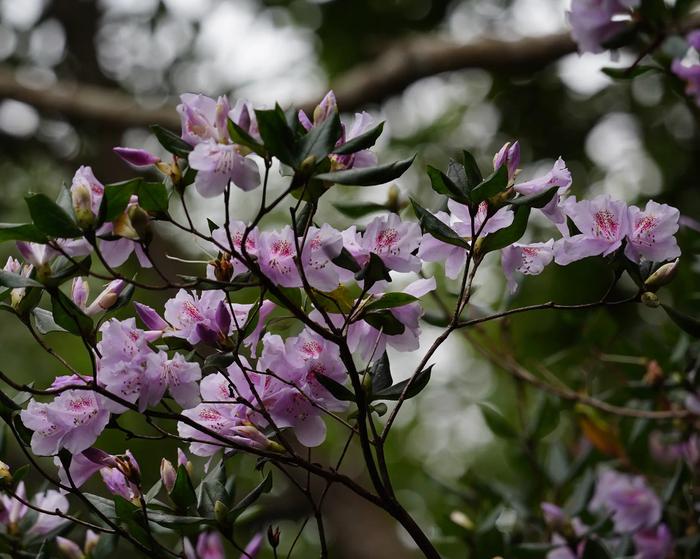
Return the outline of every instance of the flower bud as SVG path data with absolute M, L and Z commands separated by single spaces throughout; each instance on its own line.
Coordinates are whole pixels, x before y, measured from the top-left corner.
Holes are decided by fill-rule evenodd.
M 174 487 L 177 477 L 177 473 L 175 469 L 170 461 L 162 457 L 160 468 L 160 474 L 161 480 L 169 495 L 171 493 Z
M 188 459 L 184 452 L 179 448 L 177 449 L 178 463 L 179 466 L 184 466 L 189 475 L 192 475 L 193 467 L 192 463 Z
M 114 280 L 101 292 L 92 304 L 87 307 L 86 312 L 87 316 L 94 316 L 110 309 L 115 305 L 121 292 L 123 291 L 127 284 L 124 280 Z
M 279 546 L 280 538 L 280 530 L 278 526 L 274 528 L 270 525 L 267 531 L 267 536 L 268 542 L 273 549 L 275 549 Z
M 317 160 L 314 155 L 310 155 L 301 162 L 300 167 L 300 172 L 305 175 L 310 174 L 316 166 Z
M 659 298 L 655 293 L 651 292 L 644 292 L 641 296 L 641 302 L 648 307 L 653 308 L 657 308 L 660 304 Z
M 321 101 L 315 108 L 313 112 L 313 121 L 316 126 L 321 123 L 331 116 L 333 113 L 337 111 L 337 101 L 334 93 L 331 89 L 324 97 Z
M 0 461 L 0 483 L 11 482 L 12 480 L 12 476 L 10 471 L 10 467 L 4 462 Z
M 557 531 L 563 529 L 568 522 L 568 517 L 562 508 L 551 503 L 543 502 L 540 506 L 542 510 L 545 521 L 549 527 Z
M 674 278 L 677 272 L 679 264 L 679 258 L 674 261 L 661 266 L 644 281 L 644 286 L 647 291 L 655 292 L 662 287 L 670 283 Z
M 122 160 L 135 167 L 146 167 L 154 165 L 161 161 L 158 157 L 145 150 L 125 147 L 116 147 L 112 149 Z
M 67 559 L 83 559 L 85 556 L 80 548 L 77 544 L 70 540 L 66 538 L 58 536 L 56 539 L 56 544 L 63 557 Z
M 214 269 L 214 275 L 217 280 L 223 282 L 229 282 L 233 276 L 233 266 L 231 262 L 231 255 L 226 254 L 210 262 Z
M 513 180 L 520 162 L 520 149 L 519 142 L 509 143 L 504 144 L 504 145 L 494 157 L 493 164 L 494 169 L 497 170 L 505 163 L 507 167 L 509 183 Z
M 228 522 L 227 516 L 229 511 L 228 507 L 220 500 L 216 500 L 214 504 L 214 511 L 215 519 L 223 526 L 227 526 Z
M 89 285 L 85 279 L 79 276 L 73 279 L 71 293 L 71 297 L 73 301 L 79 308 L 84 309 L 86 308 L 87 300 L 89 296 Z
M 167 322 L 152 308 L 146 305 L 137 302 L 133 302 L 137 314 L 141 320 L 148 329 L 161 331 L 166 330 L 169 326 Z
M 126 454 L 120 456 L 116 456 L 115 459 L 117 463 L 117 468 L 124 476 L 129 481 L 136 485 L 139 485 L 141 480 L 139 466 L 131 452 L 127 450 Z
M 461 511 L 455 510 L 450 513 L 450 520 L 455 524 L 466 530 L 471 531 L 475 527 L 473 522 L 465 513 Z
M 139 239 L 149 242 L 151 234 L 150 227 L 150 217 L 147 212 L 137 205 L 132 205 L 127 210 L 127 214 L 131 223 L 132 228 L 137 232 Z
M 86 532 L 85 542 L 84 546 L 84 550 L 85 554 L 89 556 L 99 543 L 100 536 L 96 533 L 89 529 Z
M 92 194 L 88 185 L 81 183 L 76 183 L 71 188 L 71 197 L 73 209 L 78 226 L 83 229 L 88 229 L 92 227 L 95 221 L 95 216 L 92 209 Z
M 256 533 L 251 539 L 245 548 L 241 559 L 255 559 L 259 553 L 262 547 L 263 541 L 263 533 Z

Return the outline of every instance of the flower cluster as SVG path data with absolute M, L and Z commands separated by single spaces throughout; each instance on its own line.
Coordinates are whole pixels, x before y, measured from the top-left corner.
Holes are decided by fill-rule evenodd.
M 641 0 L 573 0 L 569 14 L 569 20 L 572 27 L 572 36 L 577 43 L 581 52 L 602 52 L 605 47 L 605 43 L 626 30 L 629 26 L 633 10 L 639 6 Z

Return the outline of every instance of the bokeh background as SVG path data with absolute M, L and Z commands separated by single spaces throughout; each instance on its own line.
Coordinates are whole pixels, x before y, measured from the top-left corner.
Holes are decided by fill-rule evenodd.
M 25 221 L 23 197 L 28 190 L 55 194 L 80 165 L 91 165 L 102 182 L 117 182 L 133 173 L 110 150 L 115 145 L 161 149 L 145 125 L 155 121 L 177 130 L 177 94 L 188 91 L 250 99 L 253 103 L 312 106 L 330 86 L 337 87 L 341 109 L 366 110 L 387 124 L 378 148 L 380 161 L 419 154 L 411 170 L 396 183 L 403 199 L 412 194 L 432 208 L 438 207 L 424 175 L 425 165 L 444 166 L 465 147 L 487 167 L 494 152 L 506 141 L 521 141 L 523 178 L 546 172 L 558 155 L 564 157 L 574 177 L 573 192 L 581 196 L 608 192 L 631 203 L 651 197 L 680 207 L 685 219 L 680 238 L 684 254 L 682 274 L 664 298 L 689 311 L 698 310 L 695 251 L 698 236 L 700 156 L 697 121 L 687 103 L 655 73 L 616 84 L 599 71 L 602 66 L 628 64 L 633 57 L 623 52 L 615 63 L 608 54 L 578 56 L 565 35 L 567 2 L 552 0 L 97 0 L 0 0 L 0 222 Z M 581 444 L 577 423 L 558 417 L 564 403 L 541 398 L 492 364 L 462 337 L 456 336 L 439 350 L 430 388 L 403 408 L 388 456 L 401 499 L 451 558 L 469 555 L 469 521 L 481 526 L 488 517 L 501 533 L 526 520 L 537 502 L 547 496 Z M 658 311 L 636 310 L 525 315 L 484 333 L 494 348 L 512 355 L 549 381 L 598 394 L 617 382 L 641 380 L 650 359 L 669 373 L 682 367 L 687 342 Z M 587 262 L 560 269 L 553 266 L 538 278 L 527 280 L 514 299 L 508 295 L 495 257 L 478 277 L 475 301 L 483 310 L 542 301 L 581 302 L 598 298 L 611 278 L 600 263 Z M 338 491 L 331 494 L 327 507 L 333 558 L 410 557 L 414 555 L 404 535 L 382 514 Z M 387 69 L 411 63 L 413 54 L 456 45 L 486 45 L 484 38 L 514 42 L 497 57 L 476 56 L 467 67 L 425 68 L 386 89 L 371 87 Z M 60 371 L 18 328 L 3 320 L 0 367 L 5 373 L 44 385 Z M 477 402 L 490 401 L 515 425 L 528 425 L 546 407 L 553 427 L 531 447 L 497 436 L 487 425 Z M 280 482 L 270 503 L 251 520 L 250 529 L 273 521 L 289 541 L 308 512 L 302 500 Z M 336 211 L 333 202 L 386 201 L 389 186 L 370 191 L 346 189 L 324 196 L 319 215 L 339 228 L 357 221 Z M 170 231 L 156 230 L 163 267 L 175 266 L 165 255 L 204 260 L 209 247 L 184 242 Z M 147 480 L 156 481 L 160 457 L 174 447 L 130 441 Z M 79 346 L 56 334 L 50 340 L 77 365 L 88 365 Z M 534 40 L 550 40 L 548 55 L 518 60 L 517 51 Z M 320 461 L 335 460 L 344 439 L 331 429 L 329 444 L 313 456 Z M 216 217 L 220 201 L 200 202 L 193 199 L 199 224 Z M 395 378 L 408 376 L 416 355 L 395 355 L 392 362 Z M 252 460 L 240 459 L 235 464 L 242 488 L 253 482 Z M 306 557 L 316 548 L 311 524 L 300 541 L 299 556 Z M 236 202 L 239 219 L 251 215 L 257 208 L 249 195 Z M 124 450 L 124 434 L 110 433 L 105 443 L 106 450 Z M 546 240 L 551 234 L 540 221 L 529 234 L 532 240 Z M 361 462 L 351 453 L 347 471 L 362 478 Z M 423 336 L 427 344 L 440 330 L 426 325 Z M 22 460 L 8 442 L 9 462 Z M 163 299 L 145 294 L 144 299 L 157 306 Z M 0 246 L 3 258 L 14 249 Z M 452 288 L 438 277 L 445 293 Z

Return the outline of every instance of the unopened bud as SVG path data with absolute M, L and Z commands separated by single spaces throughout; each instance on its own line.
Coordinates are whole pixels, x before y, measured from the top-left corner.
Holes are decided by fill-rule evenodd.
M 310 155 L 304 159 L 301 163 L 300 168 L 300 173 L 307 175 L 311 173 L 316 166 L 317 160 L 314 155 Z
M 110 309 L 116 304 L 120 294 L 128 284 L 123 280 L 114 280 L 104 289 L 86 310 L 86 314 L 89 316 L 94 316 Z
M 151 330 L 158 331 L 166 330 L 169 326 L 167 322 L 152 308 L 146 305 L 137 302 L 133 302 L 137 314 L 146 327 Z
M 67 559 L 82 559 L 85 557 L 83 552 L 77 544 L 70 540 L 66 538 L 58 536 L 56 539 L 56 545 L 63 557 Z
M 456 525 L 461 527 L 466 530 L 470 531 L 474 529 L 474 523 L 466 514 L 461 511 L 455 510 L 450 513 L 450 520 Z
M 90 189 L 88 185 L 81 183 L 76 183 L 71 188 L 71 196 L 72 204 L 77 223 L 82 229 L 87 229 L 91 228 L 95 221 L 95 216 L 92 209 L 92 199 Z
M 674 278 L 677 272 L 679 264 L 679 258 L 674 261 L 661 266 L 644 281 L 644 286 L 647 291 L 655 292 L 662 287 L 670 283 Z
M 178 463 L 179 466 L 184 466 L 188 474 L 192 476 L 193 467 L 192 463 L 187 458 L 184 452 L 179 448 L 177 449 Z
M 85 309 L 89 295 L 89 285 L 85 279 L 79 276 L 73 279 L 71 291 L 71 297 L 74 303 L 81 309 Z
M 85 542 L 84 546 L 84 550 L 85 554 L 89 556 L 99 543 L 100 535 L 89 529 L 86 532 Z
M 651 360 L 647 365 L 645 374 L 643 378 L 644 383 L 650 386 L 656 386 L 663 382 L 664 378 L 664 371 L 656 360 Z
M 641 296 L 641 302 L 648 307 L 653 308 L 657 308 L 660 304 L 659 298 L 655 293 L 651 292 L 644 292 Z
M 160 474 L 161 480 L 169 495 L 171 493 L 174 487 L 176 481 L 177 475 L 176 471 L 171 462 L 164 458 L 161 461 L 160 470 Z
M 267 536 L 268 542 L 273 549 L 277 548 L 279 546 L 280 538 L 280 530 L 278 526 L 274 528 L 270 525 L 267 531 Z
M 398 213 L 400 206 L 400 192 L 398 187 L 393 183 L 389 188 L 387 196 L 387 202 L 386 204 L 387 208 L 394 212 Z
M 217 280 L 223 282 L 229 282 L 233 276 L 233 266 L 231 262 L 231 255 L 226 254 L 210 262 L 214 269 L 214 275 Z
M 3 483 L 8 482 L 8 483 L 12 481 L 12 476 L 10 471 L 10 467 L 4 462 L 0 461 L 0 482 Z
M 122 160 L 135 167 L 146 167 L 154 165 L 160 162 L 160 158 L 143 149 L 130 148 L 126 147 L 116 147 L 112 149 Z
M 229 510 L 228 508 L 222 501 L 218 500 L 214 502 L 214 514 L 216 519 L 222 526 L 226 526 L 228 523 L 227 517 Z

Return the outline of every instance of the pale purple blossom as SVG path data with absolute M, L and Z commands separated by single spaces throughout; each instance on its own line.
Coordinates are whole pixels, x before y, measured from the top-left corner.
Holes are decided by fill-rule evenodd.
M 452 227 L 456 233 L 466 239 L 472 239 L 476 237 L 482 237 L 504 228 L 512 224 L 514 217 L 513 211 L 507 207 L 503 207 L 499 209 L 491 216 L 488 215 L 488 201 L 481 202 L 473 216 L 469 207 L 450 199 L 448 202 L 448 208 L 452 216 Z
M 87 197 L 88 203 L 88 208 L 94 217 L 98 216 L 104 192 L 104 186 L 95 176 L 90 166 L 82 166 L 75 172 L 70 189 L 71 195 L 74 200 L 78 195 Z
M 418 258 L 426 262 L 444 262 L 445 275 L 449 278 L 456 279 L 466 262 L 467 252 L 464 248 L 451 244 L 445 243 L 437 239 L 428 233 L 423 235 L 417 255 Z M 443 211 L 439 211 L 434 214 L 436 218 L 452 228 L 456 219 L 452 216 Z
M 27 499 L 24 482 L 20 481 L 15 490 L 16 494 L 22 499 L 30 502 L 34 506 L 52 513 L 57 510 L 63 513 L 67 513 L 69 505 L 67 498 L 60 492 L 52 489 L 36 494 L 31 499 Z M 30 509 L 17 499 L 9 495 L 0 495 L 0 523 L 6 526 L 15 526 L 26 516 Z M 64 518 L 59 516 L 40 512 L 36 515 L 35 519 L 27 531 L 31 535 L 46 535 L 67 522 Z
M 541 194 L 554 187 L 558 187 L 556 192 L 552 199 L 544 206 L 540 210 L 548 219 L 558 227 L 560 231 L 566 232 L 566 216 L 562 207 L 561 202 L 563 196 L 568 190 L 572 182 L 571 174 L 563 160 L 558 158 L 549 172 L 544 175 L 525 182 L 514 185 L 514 189 L 520 194 L 525 196 Z
M 635 558 L 640 559 L 667 559 L 670 555 L 673 548 L 673 539 L 668 527 L 664 522 L 655 527 L 637 531 L 632 535 L 636 553 Z
M 572 35 L 578 46 L 580 52 L 587 52 L 598 53 L 604 50 L 603 44 L 610 40 L 628 28 L 630 22 L 631 10 L 639 5 L 639 0 L 572 0 L 571 10 L 568 14 L 572 30 Z
M 650 200 L 646 205 L 645 209 L 641 210 L 635 206 L 629 207 L 629 231 L 625 248 L 625 255 L 634 262 L 638 263 L 644 260 L 656 262 L 660 262 L 673 259 L 680 256 L 681 252 L 674 235 L 678 231 L 680 212 L 676 208 Z
M 607 513 L 612 513 L 612 518 L 616 531 L 623 533 L 629 533 L 653 527 L 658 523 L 661 517 L 661 502 L 654 492 L 649 488 L 644 478 L 640 476 L 626 475 L 610 469 L 601 469 L 598 474 L 595 491 L 592 499 L 589 504 L 589 509 L 593 512 L 602 510 Z
M 513 294 L 517 289 L 517 283 L 514 273 L 517 272 L 527 275 L 537 275 L 541 273 L 548 264 L 552 262 L 553 258 L 553 254 L 554 240 L 550 239 L 549 241 L 542 243 L 534 243 L 528 244 L 514 243 L 503 249 L 501 255 L 501 259 L 505 277 L 506 277 L 509 291 Z
M 362 234 L 356 232 L 354 225 L 343 233 L 345 246 L 362 267 L 369 261 L 370 253 L 376 254 L 389 269 L 400 272 L 416 272 L 420 270 L 421 262 L 419 258 L 413 254 L 418 248 L 422 237 L 419 225 L 415 222 L 403 221 L 397 214 L 392 213 L 372 219 Z
M 227 98 L 222 96 L 215 100 L 204 95 L 187 93 L 180 96 L 181 103 L 175 108 L 181 117 L 182 131 L 182 139 L 193 146 L 211 139 L 217 142 L 226 142 L 229 138 L 227 123 L 227 118 L 231 109 Z
M 145 382 L 141 391 L 141 401 L 143 405 L 154 406 L 160 402 L 167 390 L 176 402 L 184 408 L 192 407 L 198 402 L 199 389 L 197 383 L 201 378 L 201 370 L 199 364 L 195 362 L 188 362 L 181 354 L 175 353 L 171 360 L 165 351 L 148 354 L 145 375 Z
M 700 30 L 695 30 L 688 34 L 686 38 L 691 47 L 686 54 L 684 58 L 677 58 L 673 60 L 671 67 L 672 72 L 682 80 L 686 82 L 685 92 L 694 99 L 695 103 L 700 105 Z
M 242 155 L 237 145 L 219 143 L 213 140 L 208 140 L 196 145 L 188 159 L 191 167 L 198 171 L 194 184 L 200 195 L 207 198 L 214 197 L 222 194 L 228 185 L 232 183 L 244 191 L 252 190 L 260 184 L 259 170 L 256 162 Z
M 338 287 L 340 280 L 339 269 L 331 260 L 339 255 L 343 247 L 343 239 L 341 233 L 326 223 L 320 228 L 310 227 L 302 250 L 301 261 L 306 279 L 311 286 L 322 291 L 331 291 Z
M 294 233 L 291 227 L 287 226 L 279 231 L 270 231 L 261 233 L 259 237 L 258 262 L 261 270 L 273 283 L 285 287 L 299 287 L 302 283 L 295 261 L 296 251 Z
M 505 143 L 499 151 L 495 155 L 493 159 L 493 166 L 494 170 L 498 170 L 505 162 L 508 172 L 508 182 L 511 183 L 514 179 L 520 163 L 520 146 L 518 140 L 512 143 L 510 142 Z

